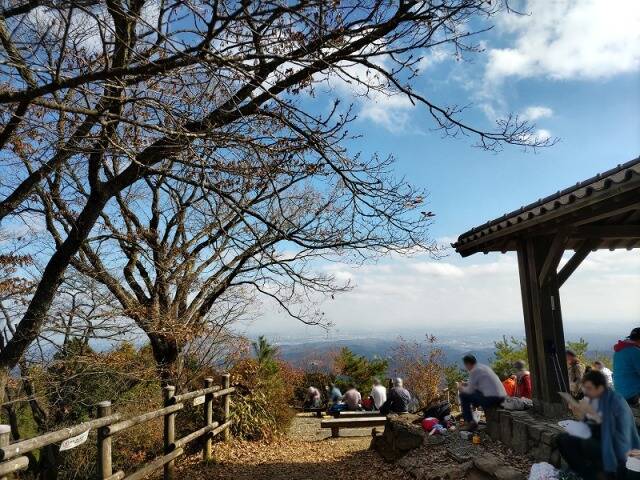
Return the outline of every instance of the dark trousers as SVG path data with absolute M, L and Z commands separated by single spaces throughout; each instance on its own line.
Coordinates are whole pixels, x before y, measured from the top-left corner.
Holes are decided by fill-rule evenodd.
M 602 478 L 603 472 L 602 450 L 600 440 L 595 437 L 588 439 L 583 439 L 570 435 L 567 433 L 563 433 L 558 436 L 558 446 L 562 457 L 567 463 L 572 471 L 579 475 L 585 480 L 595 480 Z M 610 478 L 616 478 L 615 476 Z
M 484 409 L 499 405 L 505 399 L 501 397 L 492 397 L 484 396 L 479 390 L 471 393 L 461 392 L 459 393 L 463 418 L 467 422 L 472 422 L 473 420 L 472 407 L 480 407 Z

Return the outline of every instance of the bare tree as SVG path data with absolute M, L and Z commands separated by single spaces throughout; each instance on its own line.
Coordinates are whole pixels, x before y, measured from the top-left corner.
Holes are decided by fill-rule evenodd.
M 0 11 L 0 41 L 4 50 L 0 68 L 1 81 L 0 102 L 3 127 L 0 133 L 0 218 L 55 209 L 61 217 L 54 248 L 27 308 L 0 356 L 5 377 L 38 335 L 66 269 L 82 249 L 106 207 L 118 204 L 118 197 L 152 175 L 185 181 L 206 179 L 205 189 L 223 197 L 219 175 L 230 168 L 236 150 L 261 152 L 276 132 L 308 146 L 338 176 L 344 167 L 335 158 L 347 159 L 343 150 L 344 128 L 350 113 L 335 106 L 328 115 L 317 115 L 298 102 L 296 95 L 337 77 L 361 86 L 365 93 L 372 90 L 405 96 L 425 108 L 437 127 L 447 135 L 472 134 L 484 148 L 498 148 L 503 142 L 534 147 L 549 143 L 531 136 L 532 126 L 510 118 L 488 131 L 464 123 L 457 107 L 437 105 L 411 88 L 421 54 L 434 46 L 449 45 L 460 53 L 477 50 L 467 25 L 495 14 L 499 6 L 483 0 L 327 2 L 323 0 L 235 2 L 213 0 L 203 2 L 124 0 L 72 2 L 54 0 L 11 4 Z M 342 182 L 357 196 L 365 196 L 357 179 L 344 177 Z M 40 198 L 66 198 L 68 205 L 39 205 Z M 240 201 L 236 208 L 244 215 L 246 206 Z

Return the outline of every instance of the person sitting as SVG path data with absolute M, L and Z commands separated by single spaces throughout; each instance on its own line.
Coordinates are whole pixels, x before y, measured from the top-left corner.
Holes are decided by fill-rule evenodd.
M 342 394 L 339 388 L 333 383 L 332 383 L 329 390 L 328 399 L 330 404 L 336 404 L 342 401 Z
M 361 409 L 362 398 L 360 393 L 353 384 L 350 384 L 348 389 L 345 393 L 343 399 L 347 406 L 347 410 L 352 411 L 357 411 Z
M 585 373 L 585 367 L 579 360 L 576 354 L 570 350 L 566 350 L 566 357 L 568 372 L 570 394 L 577 399 L 582 398 L 582 393 L 581 386 L 582 378 Z
M 640 440 L 631 409 L 622 396 L 608 387 L 606 378 L 600 371 L 592 370 L 582 378 L 582 388 L 585 398 L 579 402 L 570 402 L 569 407 L 577 418 L 586 423 L 591 431 L 591 437 L 586 439 L 563 433 L 558 436 L 558 444 L 560 453 L 571 469 L 585 480 L 594 480 L 600 478 L 624 478 L 628 452 L 640 447 Z
M 386 401 L 387 397 L 387 390 L 381 383 L 379 379 L 375 378 L 373 380 L 373 386 L 370 395 L 373 399 L 375 409 L 379 410 Z
M 466 355 L 463 359 L 464 366 L 469 373 L 469 381 L 458 384 L 459 395 L 462 412 L 465 423 L 463 430 L 470 431 L 476 430 L 478 425 L 473 416 L 472 407 L 481 407 L 484 409 L 500 405 L 507 396 L 505 389 L 499 378 L 489 366 L 478 363 L 474 355 Z
M 395 413 L 399 414 L 408 413 L 412 398 L 410 392 L 403 387 L 403 380 L 400 378 L 396 378 L 393 382 L 393 386 L 389 391 L 388 397 L 385 403 L 381 406 L 380 411 L 382 415 L 387 415 L 390 413 Z
M 530 372 L 526 370 L 526 366 L 525 361 L 519 360 L 514 363 L 514 367 L 516 370 L 516 386 L 515 390 L 514 397 L 532 399 L 532 388 Z
M 597 360 L 593 362 L 592 367 L 593 370 L 600 371 L 605 377 L 607 381 L 607 387 L 612 389 L 613 385 L 613 380 L 612 371 L 608 368 L 601 362 L 601 361 Z
M 309 386 L 306 396 L 304 404 L 304 408 L 316 409 L 321 407 L 321 394 L 319 390 L 315 387 Z
M 506 379 L 502 382 L 506 392 L 507 396 L 511 397 L 515 396 L 517 383 L 517 378 L 515 374 L 512 374 Z
M 615 390 L 623 396 L 631 406 L 640 407 L 640 326 L 633 329 L 627 339 L 621 340 L 614 346 L 613 365 L 613 381 Z

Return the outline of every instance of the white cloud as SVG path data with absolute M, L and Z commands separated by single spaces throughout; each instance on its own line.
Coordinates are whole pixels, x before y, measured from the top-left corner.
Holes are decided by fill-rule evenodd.
M 474 334 L 488 328 L 511 331 L 523 328 L 521 296 L 516 254 L 478 255 L 464 259 L 454 253 L 441 262 L 422 258 L 400 258 L 384 263 L 352 267 L 345 264 L 328 264 L 325 269 L 354 284 L 354 289 L 322 304 L 321 308 L 337 330 L 372 334 L 379 332 L 427 331 L 436 335 L 453 330 Z M 591 254 L 561 289 L 561 304 L 566 330 L 574 332 L 598 331 L 605 323 L 611 334 L 624 333 L 640 318 L 640 251 L 619 250 L 614 252 L 600 251 Z M 269 321 L 260 321 L 260 325 L 286 325 L 281 334 L 290 333 L 295 323 L 278 314 L 277 319 L 268 313 Z M 304 334 L 314 335 L 314 330 L 310 330 Z
M 488 50 L 489 60 L 486 70 L 486 78 L 494 82 L 510 77 L 546 77 L 556 79 L 592 79 L 609 77 L 622 73 L 637 71 L 640 67 L 640 3 L 636 0 L 620 0 L 612 3 L 601 0 L 527 0 L 519 10 L 528 14 L 520 15 L 509 13 L 500 16 L 498 22 L 499 31 L 514 36 L 513 46 L 502 48 L 493 48 Z
M 535 121 L 542 118 L 548 118 L 553 115 L 553 111 L 551 108 L 543 106 L 529 106 L 519 115 L 520 119 L 524 120 Z

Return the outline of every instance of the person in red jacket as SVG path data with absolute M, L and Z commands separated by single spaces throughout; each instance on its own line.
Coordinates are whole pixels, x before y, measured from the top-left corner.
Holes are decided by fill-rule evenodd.
M 526 365 L 524 361 L 517 361 L 514 363 L 514 367 L 516 370 L 516 387 L 514 397 L 525 398 L 532 399 L 532 387 L 530 373 L 526 368 Z

